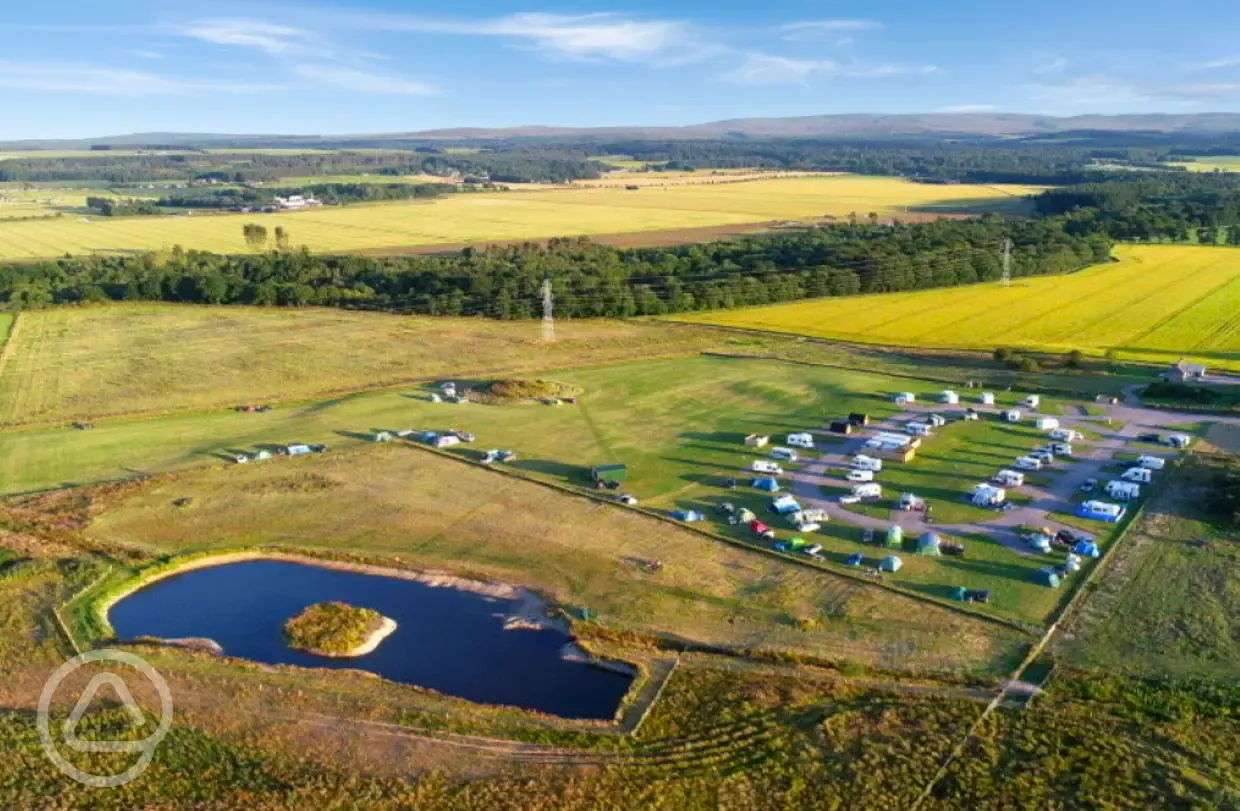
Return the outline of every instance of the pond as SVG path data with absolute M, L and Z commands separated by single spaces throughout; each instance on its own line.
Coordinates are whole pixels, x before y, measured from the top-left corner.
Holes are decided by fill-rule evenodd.
M 438 587 L 414 580 L 330 568 L 313 564 L 274 560 L 248 560 L 188 571 L 151 584 L 118 601 L 108 615 L 118 637 L 209 638 L 219 643 L 226 655 L 274 665 L 366 670 L 385 678 L 477 702 L 515 706 L 576 719 L 611 719 L 631 684 L 632 677 L 561 657 L 561 650 L 572 638 L 554 629 L 505 630 L 505 619 L 519 610 L 520 599 L 498 598 L 452 587 Z M 283 625 L 311 604 L 336 600 L 375 610 L 397 622 L 399 628 L 372 653 L 355 658 L 334 659 L 292 649 L 286 643 Z

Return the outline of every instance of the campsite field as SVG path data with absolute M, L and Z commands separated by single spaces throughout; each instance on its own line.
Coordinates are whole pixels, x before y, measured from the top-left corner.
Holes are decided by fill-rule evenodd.
M 1116 250 L 1119 261 L 1065 276 L 1019 279 L 1009 289 L 994 283 L 951 289 L 809 301 L 764 307 L 676 316 L 681 321 L 793 333 L 862 343 L 985 350 L 1004 347 L 1056 352 L 1077 350 L 1096 355 L 1111 353 L 1119 359 L 1169 363 L 1186 356 L 1211 366 L 1240 370 L 1240 251 L 1229 248 L 1123 245 Z
M 292 243 L 318 252 L 393 249 L 410 246 L 681 229 L 785 220 L 812 220 L 873 212 L 885 217 L 922 213 L 973 213 L 1021 210 L 1030 187 L 922 185 L 899 179 L 852 176 L 827 176 L 705 185 L 697 184 L 631 191 L 620 188 L 572 188 L 454 195 L 431 201 L 380 203 L 269 215 L 208 215 L 120 218 L 65 218 L 25 222 L 0 223 L 0 260 L 88 253 L 165 250 L 175 246 L 224 253 L 248 253 L 241 226 L 250 221 L 287 228 Z
M 725 340 L 720 336 L 678 327 L 614 321 L 573 321 L 559 325 L 556 344 L 542 344 L 539 324 L 478 319 L 437 319 L 331 309 L 291 309 L 129 304 L 23 312 L 20 327 L 0 372 L 0 424 L 147 411 L 212 407 L 276 399 L 287 400 L 446 375 L 516 372 L 694 351 Z M 8 314 L 0 314 L 0 342 L 7 333 Z
M 797 566 L 715 541 L 633 512 L 615 509 L 514 478 L 471 467 L 406 446 L 386 445 L 291 461 L 281 469 L 259 464 L 192 474 L 156 484 L 99 517 L 88 532 L 109 541 L 137 543 L 153 555 L 270 544 L 416 560 L 418 566 L 533 586 L 572 611 L 588 607 L 604 627 L 673 635 L 712 645 L 798 652 L 892 668 L 951 670 L 976 668 L 1009 655 L 1019 635 L 827 573 Z M 660 558 L 666 566 L 658 573 L 645 572 L 639 561 Z M 193 499 L 189 507 L 174 506 L 174 500 Z

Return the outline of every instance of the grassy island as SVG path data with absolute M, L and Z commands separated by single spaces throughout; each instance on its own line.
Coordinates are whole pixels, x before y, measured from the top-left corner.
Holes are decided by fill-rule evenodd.
M 330 657 L 353 657 L 365 655 L 375 650 L 382 641 L 397 628 L 394 621 L 371 609 L 355 607 L 342 602 L 330 602 L 311 605 L 284 626 L 291 647 L 318 655 Z

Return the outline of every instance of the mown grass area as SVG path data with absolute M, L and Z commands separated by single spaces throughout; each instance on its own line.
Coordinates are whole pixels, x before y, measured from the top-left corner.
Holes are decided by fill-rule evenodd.
M 381 556 L 408 565 L 535 587 L 575 614 L 588 607 L 604 628 L 652 632 L 712 645 L 788 651 L 888 667 L 952 670 L 989 667 L 1009 656 L 1020 635 L 825 572 L 802 567 L 706 538 L 638 513 L 604 505 L 403 446 L 387 445 L 289 461 L 281 467 L 261 464 L 184 475 L 154 485 L 97 518 L 88 533 L 105 542 L 137 545 L 155 556 L 268 544 Z M 642 565 L 651 558 L 664 561 L 664 570 L 652 574 Z
M 921 184 L 890 177 L 827 176 L 711 183 L 690 182 L 636 192 L 628 191 L 619 180 L 612 186 L 451 195 L 437 200 L 319 208 L 308 211 L 259 215 L 267 228 L 284 227 L 295 247 L 304 245 L 315 252 L 395 249 L 412 246 L 668 230 L 786 220 L 816 220 L 825 216 L 846 217 L 854 211 L 863 217 L 873 212 L 886 217 L 904 216 L 950 203 L 962 204 L 973 213 L 1009 209 L 1021 194 L 1033 193 L 1028 187 L 957 186 Z M 0 232 L 0 259 L 36 258 L 85 253 L 170 250 L 173 246 L 224 253 L 249 253 L 241 227 L 256 218 L 252 213 L 205 216 L 110 218 L 75 217 L 10 223 Z
M 1202 512 L 1201 503 L 1212 483 L 1208 466 L 1191 458 L 1175 472 L 1150 504 L 1139 522 L 1130 530 L 1107 575 L 1084 606 L 1070 636 L 1059 645 L 1062 656 L 1071 665 L 1154 678 L 1204 678 L 1235 682 L 1240 675 L 1240 536 Z
M 674 316 L 677 320 L 802 334 L 861 343 L 982 350 L 989 351 L 999 347 L 1063 353 L 1073 350 L 1165 365 L 1185 356 L 1217 368 L 1240 369 L 1240 319 L 1235 315 L 1240 298 L 1240 251 L 1223 247 L 1124 245 L 1115 250 L 1120 262 L 1100 265 L 1067 276 L 1018 279 L 1010 288 L 994 283 L 948 289 L 818 300 L 729 311 Z
M 134 412 L 216 407 L 258 401 L 295 399 L 448 374 L 461 375 L 527 371 L 697 350 L 724 341 L 719 335 L 654 324 L 612 321 L 575 321 L 559 325 L 555 344 L 543 344 L 538 323 L 416 317 L 321 308 L 290 309 L 139 304 L 30 311 L 22 315 L 22 325 L 0 378 L 0 423 L 17 423 Z M 3 330 L 9 314 L 0 314 L 0 334 Z

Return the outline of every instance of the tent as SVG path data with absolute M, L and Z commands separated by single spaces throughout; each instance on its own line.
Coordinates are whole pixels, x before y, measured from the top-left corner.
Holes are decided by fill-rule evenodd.
M 789 515 L 793 513 L 801 512 L 801 505 L 790 495 L 784 495 L 774 499 L 772 503 L 771 508 L 777 513 L 781 515 Z
M 935 533 L 931 532 L 927 532 L 919 538 L 917 545 L 917 554 L 924 556 L 941 556 L 941 538 Z
M 688 523 L 701 521 L 706 518 L 702 513 L 692 510 L 676 510 L 671 513 L 672 517 L 678 520 Z
M 897 572 L 903 565 L 902 560 L 897 556 L 892 555 L 885 558 L 880 562 L 879 567 L 882 571 L 893 573 Z
M 863 554 L 856 552 L 850 555 L 846 562 L 848 566 L 861 566 L 864 559 Z
M 953 588 L 952 597 L 958 601 L 965 601 L 967 593 L 967 590 L 961 586 Z
M 886 531 L 885 545 L 889 548 L 902 548 L 903 544 L 903 529 L 898 525 L 893 525 Z
M 1038 552 L 1047 553 L 1051 551 L 1051 545 L 1052 537 L 1042 532 L 1035 532 L 1030 536 L 1029 541 L 1030 545 Z
M 1073 550 L 1074 554 L 1084 557 L 1100 558 L 1100 551 L 1098 547 L 1094 542 L 1082 540 L 1076 544 Z
M 753 480 L 752 485 L 754 488 L 768 492 L 780 492 L 780 486 L 777 480 L 773 478 L 768 477 Z
M 1051 567 L 1046 567 L 1035 572 L 1035 581 L 1042 585 L 1054 588 L 1059 588 L 1061 584 L 1061 579 L 1058 573 Z

